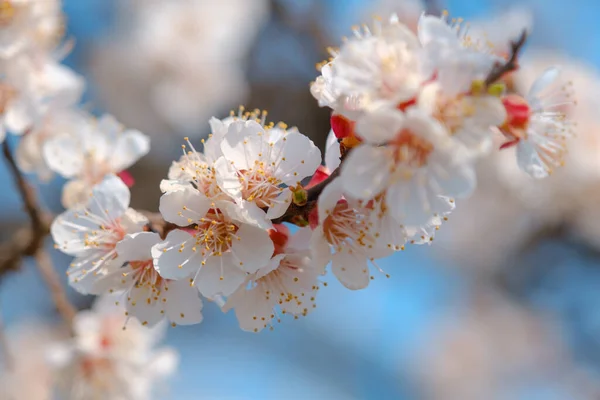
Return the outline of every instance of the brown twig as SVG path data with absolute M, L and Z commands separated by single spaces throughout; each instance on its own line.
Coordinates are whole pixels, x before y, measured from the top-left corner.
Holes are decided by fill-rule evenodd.
M 7 242 L 0 245 L 0 276 L 8 272 L 17 270 L 20 266 L 23 257 L 28 256 L 33 256 L 43 245 L 44 238 L 48 235 L 51 217 L 41 211 L 38 205 L 37 198 L 34 190 L 25 179 L 18 168 L 7 141 L 2 142 L 2 151 L 10 173 L 19 192 L 26 212 L 30 221 L 30 226 L 16 231 L 12 238 Z
M 41 211 L 35 191 L 26 180 L 19 169 L 13 156 L 7 141 L 2 144 L 3 153 L 16 186 L 20 194 L 23 205 L 30 221 L 30 226 L 16 232 L 10 241 L 0 247 L 7 252 L 0 260 L 0 275 L 8 271 L 18 269 L 23 258 L 27 256 L 34 256 L 36 264 L 42 276 L 50 291 L 56 307 L 66 323 L 70 326 L 76 310 L 69 302 L 59 277 L 52 263 L 49 255 L 43 247 L 45 237 L 49 234 L 51 217 Z
M 183 228 L 177 225 L 167 221 L 165 221 L 161 214 L 142 210 L 137 210 L 142 214 L 149 220 L 148 229 L 152 231 L 157 233 L 164 239 L 169 232 L 175 229 Z M 195 225 L 189 225 L 190 228 Z
M 10 371 L 14 371 L 14 357 L 10 351 L 10 347 L 8 342 L 8 338 L 6 334 L 5 326 L 1 317 L 0 318 L 0 351 L 4 360 L 4 363 L 6 367 L 6 370 Z
M 58 311 L 66 323 L 70 327 L 73 319 L 77 311 L 68 299 L 66 293 L 54 266 L 48 253 L 45 249 L 41 248 L 35 253 L 35 259 L 37 267 L 49 290 L 56 307 Z
M 504 63 L 497 62 L 492 69 L 488 75 L 485 81 L 486 87 L 496 82 L 506 74 L 515 70 L 518 68 L 518 55 L 525 43 L 528 35 L 526 30 L 523 30 L 519 38 L 515 41 L 511 41 L 511 53 L 509 59 Z

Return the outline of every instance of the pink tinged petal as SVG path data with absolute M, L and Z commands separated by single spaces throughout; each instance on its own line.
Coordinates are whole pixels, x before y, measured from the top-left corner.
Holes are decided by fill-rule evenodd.
M 405 123 L 405 118 L 402 112 L 396 109 L 382 108 L 378 108 L 368 113 L 357 121 L 356 126 L 356 130 L 360 137 L 369 143 L 379 145 L 387 142 L 394 138 L 403 127 Z
M 124 170 L 130 167 L 137 162 L 140 158 L 148 153 L 150 149 L 150 138 L 139 131 L 132 130 L 128 130 L 119 135 L 116 141 L 110 161 L 112 171 L 119 172 Z
M 78 142 L 67 135 L 63 135 L 49 140 L 44 144 L 43 151 L 44 158 L 50 169 L 59 174 L 65 178 L 72 178 L 80 174 L 84 166 L 84 155 Z
M 382 191 L 388 183 L 390 175 L 390 170 L 392 162 L 386 149 L 382 147 L 375 147 L 367 145 L 361 145 L 352 150 L 342 166 L 341 175 L 341 179 L 343 188 L 346 193 L 355 198 L 365 200 L 371 199 Z
M 341 157 L 340 146 L 334 132 L 330 130 L 327 140 L 326 144 L 325 159 L 325 165 L 329 172 L 330 173 L 339 167 L 341 161 L 340 160 Z
M 155 245 L 161 242 L 161 238 L 157 233 L 151 232 L 140 232 L 126 235 L 116 246 L 116 250 L 121 260 L 126 261 L 143 261 L 152 259 L 151 248 Z
M 550 67 L 544 71 L 540 77 L 535 80 L 527 95 L 527 100 L 530 101 L 536 99 L 547 89 L 554 83 L 556 82 L 559 77 L 561 73 L 560 69 L 557 67 Z
M 266 215 L 267 219 L 272 220 L 280 217 L 286 212 L 290 205 L 292 201 L 292 192 L 286 189 L 275 199 L 273 206 L 269 207 Z
M 201 256 L 200 249 L 194 251 L 195 245 L 195 238 L 186 232 L 181 230 L 174 230 L 169 233 L 164 241 L 152 247 L 151 251 L 154 267 L 163 278 L 170 279 L 182 279 L 192 276 L 197 272 L 201 265 Z
M 237 201 L 242 199 L 242 185 L 240 178 L 232 164 L 225 157 L 221 157 L 214 163 L 214 168 L 216 172 L 216 178 L 219 188 L 225 193 Z
M 92 189 L 92 195 L 89 201 L 87 207 L 90 213 L 113 221 L 120 217 L 128 210 L 130 201 L 130 193 L 129 189 L 120 178 L 114 175 L 107 175 L 102 182 L 101 182 Z
M 129 291 L 126 303 L 126 309 L 130 316 L 135 317 L 141 323 L 146 326 L 151 327 L 155 325 L 164 318 L 164 314 L 162 313 L 163 305 L 160 299 L 156 300 L 154 299 L 155 295 L 151 288 L 145 285 L 139 287 L 133 286 L 133 288 Z
M 274 251 L 274 246 L 266 230 L 247 224 L 243 224 L 239 228 L 235 235 L 240 239 L 234 241 L 231 247 L 231 251 L 234 256 L 234 265 L 238 268 L 249 273 L 253 273 L 267 265 Z
M 202 295 L 208 298 L 214 297 L 218 295 L 229 296 L 245 282 L 247 274 L 238 267 L 239 263 L 236 261 L 231 253 L 224 253 L 221 257 L 213 256 L 208 258 L 205 265 L 201 267 L 196 279 L 195 284 Z
M 332 262 L 332 271 L 338 280 L 347 288 L 353 290 L 358 290 L 367 287 L 369 283 L 369 270 L 366 257 L 357 254 L 349 251 L 340 251 L 333 255 Z
M 339 200 L 341 200 L 343 194 L 342 187 L 342 181 L 340 178 L 336 178 L 325 187 L 320 195 L 318 200 L 317 207 L 319 219 L 319 223 L 322 224 L 325 219 L 332 213 L 336 206 Z
M 426 46 L 430 43 L 436 41 L 446 41 L 458 45 L 458 39 L 457 32 L 453 29 L 444 21 L 438 17 L 429 15 L 422 14 L 418 23 L 418 37 L 422 45 Z
M 203 319 L 202 313 L 203 305 L 197 289 L 193 287 L 185 280 L 179 281 L 169 281 L 167 284 L 168 289 L 162 293 L 162 297 L 166 299 L 163 306 L 168 319 L 180 325 L 188 325 L 201 323 Z
M 266 136 L 264 127 L 254 121 L 234 121 L 228 126 L 228 131 L 220 145 L 221 149 L 225 158 L 234 164 L 235 168 L 247 170 L 254 167 L 254 161 L 260 159 L 259 155 L 264 151 L 268 151 L 268 145 L 266 142 Z
M 198 221 L 205 216 L 211 205 L 210 201 L 203 193 L 190 186 L 188 187 L 183 187 L 179 190 L 168 192 L 162 195 L 160 199 L 159 211 L 166 220 L 180 226 L 186 226 Z
M 279 160 L 274 174 L 278 178 L 288 185 L 295 185 L 307 176 L 311 176 L 321 164 L 322 160 L 320 151 L 309 138 L 295 131 L 290 131 L 277 143 L 283 147 L 282 152 L 284 156 Z

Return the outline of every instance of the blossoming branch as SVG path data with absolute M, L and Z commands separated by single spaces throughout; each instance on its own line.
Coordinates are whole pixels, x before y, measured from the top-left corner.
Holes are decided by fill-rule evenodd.
M 111 116 L 95 118 L 77 107 L 84 86 L 81 78 L 59 63 L 50 45 L 58 31 L 41 41 L 30 42 L 49 16 L 45 1 L 2 1 L 0 19 L 13 28 L 1 37 L 3 77 L 0 92 L 3 131 L 22 136 L 16 154 L 16 178 L 26 186 L 22 173 L 33 173 L 46 180 L 55 172 L 68 180 L 61 198 L 66 211 L 54 219 L 49 229 L 57 249 L 74 257 L 67 271 L 70 285 L 82 294 L 113 294 L 125 309 L 126 319 L 133 318 L 149 328 L 166 319 L 173 325 L 202 322 L 202 297 L 216 303 L 224 312 L 233 309 L 243 330 L 257 332 L 280 321 L 282 315 L 305 316 L 315 308 L 318 293 L 330 273 L 350 290 L 366 289 L 378 268 L 377 260 L 404 249 L 407 244 L 428 244 L 456 206 L 456 200 L 470 195 L 476 184 L 475 163 L 492 152 L 515 146 L 518 166 L 534 178 L 545 178 L 561 165 L 573 127 L 561 111 L 564 105 L 572 103 L 570 85 L 561 85 L 558 68 L 549 68 L 533 85 L 525 98 L 511 92 L 509 83 L 527 36 L 526 31 L 511 43 L 509 54 L 498 53 L 484 37 L 473 36 L 458 20 L 422 14 L 415 34 L 394 16 L 355 29 L 339 48 L 330 49 L 331 58 L 319 65 L 320 75 L 309 89 L 321 106 L 331 108 L 331 129 L 324 156 L 306 135 L 282 122 L 269 123 L 266 111 L 241 109 L 224 119 L 210 119 L 211 136 L 197 144 L 186 139 L 181 157 L 173 163 L 161 185 L 160 216 L 131 209 L 129 186 L 135 183 L 126 170 L 151 150 L 149 138 L 139 131 L 125 129 Z M 493 149 L 494 135 L 506 138 L 500 149 Z M 4 142 L 5 154 L 11 159 L 10 147 Z M 35 251 L 20 252 L 21 256 L 33 255 Z

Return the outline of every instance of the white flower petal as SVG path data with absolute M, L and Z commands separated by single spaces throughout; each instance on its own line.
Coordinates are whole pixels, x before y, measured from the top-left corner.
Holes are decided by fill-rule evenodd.
M 341 175 L 342 185 L 345 192 L 355 198 L 364 200 L 371 199 L 382 191 L 388 182 L 390 174 L 391 161 L 385 148 L 366 145 L 361 145 L 352 150 L 342 166 Z
M 235 261 L 231 253 L 226 253 L 219 257 L 209 257 L 205 265 L 201 267 L 195 284 L 202 295 L 208 298 L 212 298 L 218 295 L 229 296 L 243 284 L 248 274 L 235 265 Z
M 216 178 L 219 188 L 225 193 L 237 201 L 242 200 L 242 185 L 238 173 L 228 160 L 224 157 L 220 157 L 214 164 L 214 168 L 216 172 Z
M 339 251 L 332 256 L 332 271 L 338 280 L 347 288 L 353 290 L 358 290 L 367 287 L 369 283 L 369 271 L 366 257 L 347 251 Z
M 126 302 L 126 309 L 129 314 L 139 320 L 139 322 L 150 327 L 154 326 L 164 318 L 163 314 L 161 313 L 162 307 L 162 302 L 151 299 L 155 295 L 149 287 L 145 286 L 133 286 L 128 294 L 128 298 Z
M 527 99 L 530 100 L 538 98 L 544 91 L 557 81 L 561 73 L 560 68 L 554 67 L 550 67 L 544 71 L 542 75 L 534 82 L 527 95 Z
M 525 140 L 521 140 L 516 148 L 517 163 L 521 169 L 532 177 L 537 179 L 541 179 L 550 175 L 548 169 L 540 157 L 535 146 L 530 142 Z
M 358 120 L 356 124 L 356 130 L 360 137 L 369 143 L 378 145 L 388 142 L 398 134 L 404 126 L 405 118 L 402 112 L 396 109 L 380 107 L 369 112 L 363 117 Z
M 331 174 L 331 172 L 338 168 L 341 162 L 341 158 L 340 145 L 333 131 L 330 131 L 327 140 L 326 144 L 325 159 L 325 165 Z
M 458 45 L 458 39 L 457 32 L 450 27 L 447 23 L 438 17 L 430 15 L 422 14 L 418 23 L 418 37 L 422 45 L 426 46 L 430 43 L 436 41 L 442 41 Z
M 130 167 L 137 162 L 140 158 L 148 153 L 150 149 L 150 138 L 139 131 L 132 130 L 121 133 L 116 140 L 110 162 L 110 166 L 114 172 L 120 172 Z
M 116 246 L 116 250 L 121 260 L 126 261 L 142 261 L 152 259 L 151 248 L 162 240 L 157 233 L 151 232 L 139 232 L 137 233 L 126 235 Z
M 278 142 L 283 144 L 283 151 L 285 156 L 279 162 L 274 174 L 286 184 L 291 186 L 296 184 L 306 177 L 312 175 L 321 164 L 322 160 L 320 151 L 309 138 L 296 131 L 291 130 Z
M 179 281 L 168 281 L 168 291 L 162 294 L 166 299 L 164 305 L 164 309 L 169 320 L 180 325 L 199 324 L 203 320 L 202 311 L 203 305 L 197 289 L 193 287 L 184 279 Z
M 472 193 L 476 186 L 476 175 L 474 170 L 471 166 L 465 165 L 448 165 L 444 171 L 443 175 L 438 174 L 436 181 L 438 185 L 442 188 L 443 192 L 438 194 L 453 197 L 467 197 Z
M 201 260 L 199 259 L 200 253 L 192 251 L 195 245 L 195 238 L 185 231 L 179 230 L 174 230 L 169 233 L 164 241 L 154 246 L 151 250 L 154 266 L 157 271 L 163 278 L 176 280 L 186 278 L 196 273 L 200 266 Z
M 70 137 L 65 135 L 61 135 L 46 142 L 43 148 L 43 152 L 45 160 L 50 169 L 51 169 L 65 178 L 72 178 L 79 175 L 84 165 L 84 156 L 78 143 Z
M 280 217 L 287 211 L 289 207 L 292 202 L 292 192 L 289 190 L 284 190 L 276 199 L 273 205 L 267 210 L 266 219 L 272 220 Z
M 241 225 L 236 234 L 239 239 L 232 244 L 231 250 L 235 257 L 234 265 L 243 264 L 238 267 L 249 273 L 253 273 L 262 267 L 266 266 L 270 259 L 274 251 L 274 246 L 266 230 L 247 224 Z
M 211 202 L 203 193 L 190 186 L 173 191 L 167 192 L 161 196 L 160 201 L 159 210 L 165 220 L 180 226 L 186 226 L 198 221 L 207 213 L 211 206 Z
M 268 151 L 268 144 L 265 143 L 265 129 L 261 125 L 254 121 L 245 121 L 239 120 L 231 123 L 228 128 L 228 131 L 220 145 L 222 151 L 224 156 L 228 161 L 233 162 L 235 167 L 239 170 L 248 170 L 254 167 L 254 157 L 264 150 Z
M 86 204 L 89 200 L 92 195 L 92 189 L 86 181 L 78 179 L 73 180 L 69 181 L 63 186 L 61 198 L 61 202 L 63 206 L 68 209 L 71 208 Z
M 319 197 L 318 202 L 317 208 L 319 219 L 319 223 L 322 224 L 325 219 L 332 213 L 338 202 L 342 197 L 343 192 L 342 189 L 342 180 L 339 178 L 337 178 L 332 181 L 324 188 Z
M 90 213 L 100 216 L 104 216 L 109 220 L 114 220 L 123 215 L 128 210 L 130 201 L 130 193 L 129 188 L 125 185 L 121 179 L 114 175 L 107 175 L 102 182 L 101 182 L 92 189 L 92 197 L 89 201 L 87 207 Z

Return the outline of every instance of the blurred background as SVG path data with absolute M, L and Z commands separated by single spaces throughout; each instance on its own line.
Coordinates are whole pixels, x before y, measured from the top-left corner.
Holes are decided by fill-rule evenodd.
M 304 319 L 283 321 L 274 331 L 253 335 L 239 330 L 233 313 L 223 315 L 214 304 L 207 304 L 202 325 L 169 329 L 166 341 L 181 353 L 181 363 L 166 398 L 188 399 L 600 399 L 600 100 L 600 74 L 600 25 L 600 2 L 593 0 L 550 1 L 546 0 L 460 0 L 423 2 L 411 0 L 64 0 L 68 36 L 76 39 L 76 47 L 66 62 L 89 79 L 85 106 L 94 111 L 112 113 L 127 126 L 141 130 L 152 137 L 152 150 L 131 171 L 137 182 L 133 190 L 133 207 L 156 211 L 160 194 L 158 184 L 179 154 L 184 135 L 198 141 L 207 134 L 210 116 L 223 117 L 240 105 L 269 110 L 270 117 L 298 127 L 322 148 L 329 129 L 329 111 L 319 108 L 309 92 L 309 83 L 318 75 L 314 64 L 328 57 L 325 47 L 338 45 L 351 26 L 395 11 L 413 29 L 422 9 L 448 9 L 452 15 L 487 28 L 490 40 L 505 40 L 525 27 L 533 29 L 518 73 L 514 78 L 515 90 L 523 92 L 542 71 L 553 64 L 562 65 L 566 78 L 573 81 L 579 105 L 571 114 L 580 126 L 566 167 L 548 179 L 536 183 L 519 172 L 511 152 L 494 155 L 480 164 L 479 187 L 473 198 L 461 202 L 431 246 L 412 246 L 379 264 L 392 278 L 377 276 L 366 291 L 349 292 L 332 278 L 320 293 L 317 310 Z M 36 270 L 27 263 L 22 270 L 0 281 L 0 311 L 9 336 L 16 326 L 31 321 L 59 321 Z M 27 221 L 4 165 L 0 163 L 0 227 L 6 236 Z M 47 208 L 60 212 L 60 180 L 38 185 Z M 71 298 L 81 308 L 88 307 L 92 300 L 70 291 Z M 70 260 L 54 251 L 56 265 L 63 271 Z

